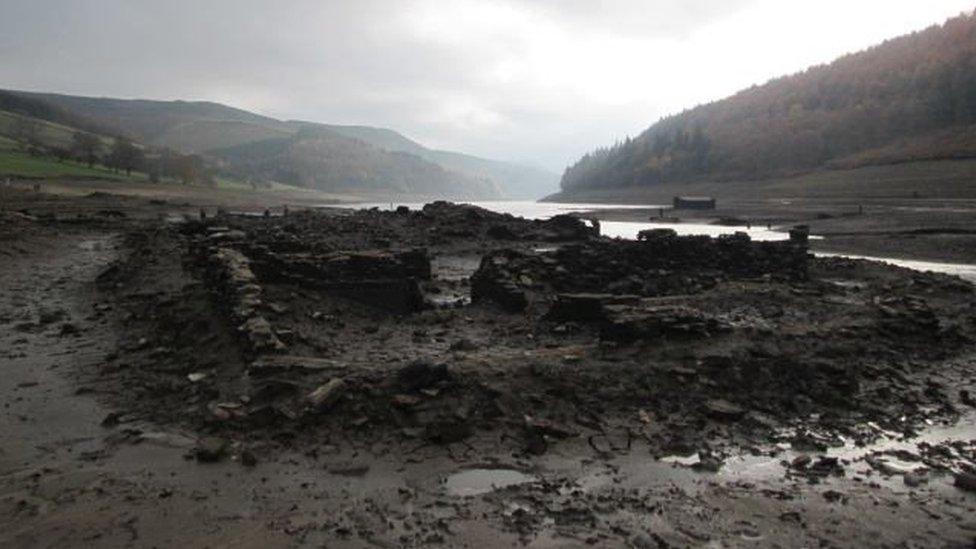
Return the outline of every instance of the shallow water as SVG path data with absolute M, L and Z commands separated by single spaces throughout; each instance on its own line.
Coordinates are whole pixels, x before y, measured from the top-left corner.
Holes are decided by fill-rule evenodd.
M 958 276 L 963 279 L 972 282 L 976 282 L 976 265 L 935 262 L 890 258 L 832 253 L 823 253 L 817 252 L 816 256 L 833 257 L 843 257 L 855 259 L 862 259 L 882 262 L 905 268 L 921 271 L 929 271 L 943 273 Z
M 754 241 L 771 241 L 786 240 L 790 237 L 787 232 L 761 227 L 750 228 L 739 226 L 727 226 L 698 223 L 669 223 L 601 221 L 601 234 L 608 237 L 632 240 L 636 239 L 638 232 L 648 229 L 672 229 L 680 236 L 703 235 L 714 237 L 741 232 L 747 233 Z
M 601 234 L 613 238 L 636 239 L 638 232 L 645 229 L 664 228 L 672 229 L 680 235 L 707 235 L 713 237 L 745 231 L 755 241 L 775 241 L 789 239 L 788 233 L 778 228 L 729 226 L 694 223 L 624 222 L 612 221 L 601 221 Z M 630 209 L 634 210 L 668 208 L 668 205 L 619 205 L 572 203 L 550 203 L 523 201 L 476 201 L 467 203 L 495 211 L 529 219 L 547 219 L 558 214 L 606 209 Z M 872 260 L 921 271 L 931 271 L 955 275 L 969 281 L 976 282 L 976 265 L 943 263 L 841 254 L 817 253 L 821 256 L 833 256 Z M 344 207 L 362 209 L 375 208 L 390 210 L 402 205 L 415 209 L 421 209 L 425 203 L 388 202 L 351 204 Z M 812 239 L 820 238 L 811 234 Z
M 465 470 L 451 475 L 445 480 L 445 490 L 449 495 L 462 497 L 479 495 L 510 486 L 535 482 L 539 478 L 511 469 L 482 469 Z
M 654 205 L 620 205 L 571 203 L 551 203 L 524 201 L 473 201 L 459 203 L 475 205 L 496 212 L 510 214 L 514 216 L 529 219 L 547 219 L 555 215 L 576 212 L 581 212 L 605 209 L 629 209 L 634 210 L 649 209 L 670 208 L 670 206 Z M 406 206 L 413 210 L 421 210 L 426 203 L 420 202 L 388 202 L 384 203 L 365 203 L 344 205 L 343 207 L 362 209 L 377 208 L 381 210 L 392 210 L 400 206 Z

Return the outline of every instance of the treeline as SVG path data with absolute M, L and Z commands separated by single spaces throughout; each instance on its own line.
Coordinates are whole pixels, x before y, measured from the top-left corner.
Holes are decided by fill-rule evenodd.
M 214 184 L 213 172 L 201 156 L 181 154 L 165 148 L 154 149 L 139 145 L 124 136 L 118 136 L 110 140 L 86 131 L 74 131 L 70 136 L 70 142 L 66 144 L 52 140 L 45 135 L 45 128 L 40 121 L 25 114 L 23 110 L 15 115 L 8 135 L 17 142 L 21 149 L 32 156 L 52 158 L 60 162 L 75 161 L 92 167 L 98 164 L 129 176 L 134 172 L 144 172 L 152 182 L 159 182 L 165 178 L 174 179 L 186 184 Z
M 708 180 L 752 179 L 800 173 L 826 167 L 976 155 L 976 145 L 971 126 L 976 125 L 976 16 L 965 15 L 917 33 L 897 38 L 862 52 L 745 90 L 730 98 L 663 119 L 637 137 L 588 154 L 566 170 L 561 183 L 563 190 L 650 185 L 660 182 Z

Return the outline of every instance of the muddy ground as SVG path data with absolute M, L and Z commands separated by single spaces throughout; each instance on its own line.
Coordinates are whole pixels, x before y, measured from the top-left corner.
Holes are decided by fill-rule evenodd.
M 199 217 L 199 204 L 99 195 L 67 198 L 5 189 L 0 229 L 0 350 L 4 440 L 0 455 L 0 546 L 470 546 L 971 546 L 976 538 L 976 430 L 974 426 L 976 294 L 972 285 L 957 278 L 862 261 L 810 258 L 799 245 L 682 238 L 655 232 L 642 242 L 609 242 L 572 218 L 536 223 L 444 203 L 404 212 L 299 211 Z

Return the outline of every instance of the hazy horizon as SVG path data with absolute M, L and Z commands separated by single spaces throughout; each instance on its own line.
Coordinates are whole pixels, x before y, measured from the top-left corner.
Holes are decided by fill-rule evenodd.
M 660 118 L 736 92 L 937 23 L 974 7 L 957 0 L 843 3 L 833 0 L 816 5 L 776 3 L 770 0 L 697 1 L 608 1 L 596 6 L 584 1 L 410 2 L 363 1 L 355 4 L 303 1 L 284 7 L 268 2 L 211 2 L 202 8 L 184 0 L 164 5 L 105 0 L 83 4 L 61 0 L 40 5 L 4 5 L 0 25 L 0 88 L 134 99 L 213 101 L 277 118 L 392 128 L 429 147 L 538 165 L 557 172 L 586 152 L 641 131 Z

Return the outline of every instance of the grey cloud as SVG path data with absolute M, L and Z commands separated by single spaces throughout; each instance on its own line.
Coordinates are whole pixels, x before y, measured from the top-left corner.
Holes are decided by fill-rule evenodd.
M 215 100 L 277 117 L 392 127 L 429 145 L 500 158 L 534 160 L 557 170 L 583 152 L 642 129 L 665 113 L 652 88 L 637 90 L 640 100 L 594 101 L 583 85 L 601 77 L 583 73 L 594 66 L 575 67 L 573 59 L 564 59 L 564 72 L 534 79 L 516 71 L 510 82 L 494 73 L 519 64 L 550 39 L 596 44 L 615 39 L 680 41 L 706 25 L 735 15 L 761 0 L 493 0 L 340 0 L 207 0 L 0 0 L 0 87 L 105 96 Z M 411 27 L 422 14 L 446 12 L 459 6 L 496 9 L 526 16 L 513 24 L 501 18 L 497 28 L 445 41 L 427 29 Z M 637 64 L 622 71 L 646 71 L 650 68 Z M 657 52 L 637 52 L 635 60 Z

